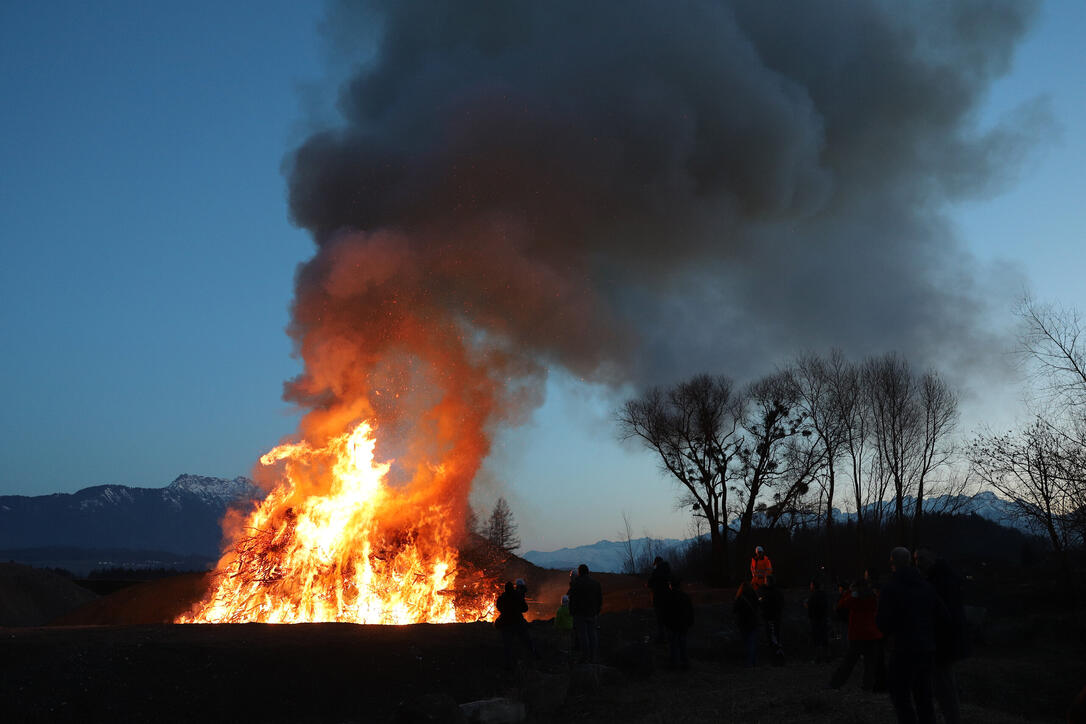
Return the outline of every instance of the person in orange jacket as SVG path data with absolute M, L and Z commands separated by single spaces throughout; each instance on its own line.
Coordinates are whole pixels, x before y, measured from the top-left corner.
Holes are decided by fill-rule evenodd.
M 765 549 L 760 545 L 755 547 L 755 551 L 750 563 L 751 577 L 752 584 L 756 591 L 765 586 L 769 576 L 773 574 L 773 570 L 771 561 L 765 553 Z

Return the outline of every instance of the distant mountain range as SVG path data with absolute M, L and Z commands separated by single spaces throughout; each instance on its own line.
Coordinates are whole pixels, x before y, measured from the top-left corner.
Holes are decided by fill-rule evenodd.
M 74 493 L 37 496 L 0 496 L 0 559 L 81 570 L 96 566 L 111 565 L 135 567 L 175 566 L 199 567 L 199 560 L 214 562 L 220 553 L 221 519 L 230 505 L 248 505 L 264 495 L 248 477 L 226 479 L 184 474 L 164 488 L 146 488 L 117 485 L 102 485 L 85 488 Z M 569 571 L 584 563 L 597 572 L 621 572 L 627 549 L 623 541 L 602 540 L 588 545 L 549 551 L 530 550 L 521 557 L 538 566 Z M 1014 516 L 1014 503 L 987 491 L 971 496 L 926 498 L 924 510 L 932 512 L 955 510 L 958 514 L 972 514 L 1031 533 Z M 634 550 L 641 553 L 650 543 L 664 554 L 688 542 L 679 539 L 633 539 Z M 834 508 L 834 520 L 844 524 L 857 516 Z M 912 510 L 913 498 L 905 498 L 905 510 Z M 755 521 L 756 526 L 767 524 L 760 516 Z M 799 523 L 817 524 L 813 518 Z
M 550 551 L 528 551 L 521 556 L 535 565 L 545 568 L 572 570 L 582 563 L 587 564 L 591 570 L 603 572 L 622 572 L 626 556 L 626 542 L 602 540 L 593 544 Z M 931 513 L 950 512 L 960 515 L 976 515 L 999 524 L 1028 533 L 1036 533 L 1015 514 L 1015 503 L 999 497 L 989 490 L 970 496 L 940 496 L 924 499 L 924 510 Z M 669 552 L 694 540 L 656 539 L 644 537 L 631 540 L 636 553 L 644 550 L 647 543 L 658 547 L 665 559 Z M 856 512 L 846 512 L 833 508 L 834 522 L 845 523 L 856 520 Z M 905 511 L 912 511 L 916 499 L 907 495 L 903 500 Z M 757 513 L 753 524 L 757 527 L 767 525 L 769 520 Z M 817 525 L 813 515 L 806 521 L 797 520 L 795 524 Z M 865 506 L 865 516 L 873 511 L 874 505 Z M 883 504 L 885 510 L 891 510 L 892 501 Z M 738 518 L 732 521 L 733 530 L 738 528 Z
M 621 572 L 627 556 L 626 543 L 622 541 L 612 541 L 604 539 L 593 544 L 569 548 L 563 548 L 548 552 L 532 550 L 521 555 L 525 560 L 544 568 L 564 570 L 574 570 L 582 563 L 587 564 L 592 571 L 609 572 Z M 687 542 L 673 538 L 661 539 L 643 537 L 630 540 L 635 554 L 645 549 L 646 544 L 660 547 L 662 554 Z
M 85 488 L 76 492 L 37 496 L 0 496 L 0 550 L 71 547 L 85 549 L 123 549 L 166 552 L 214 559 L 218 557 L 222 533 L 220 523 L 227 508 L 234 504 L 246 505 L 264 495 L 249 478 L 237 477 L 232 480 L 185 474 L 163 488 L 144 488 L 121 485 L 102 485 Z
M 1012 501 L 1001 498 L 991 491 L 983 491 L 972 496 L 962 495 L 953 496 L 945 495 L 925 498 L 923 506 L 925 513 L 944 513 L 962 515 L 976 515 L 1004 526 L 1015 528 L 1024 532 L 1033 532 L 1017 512 L 1017 505 Z M 832 511 L 835 522 L 846 523 L 857 519 L 856 512 L 846 512 L 834 507 Z M 795 525 L 815 525 L 819 523 L 815 515 L 798 515 L 794 521 Z M 903 506 L 907 515 L 911 515 L 915 507 L 915 496 L 908 495 L 903 497 Z M 895 499 L 882 503 L 884 518 L 891 514 L 895 505 Z M 764 526 L 768 524 L 768 518 L 757 512 L 753 521 L 755 526 Z M 869 519 L 874 512 L 875 504 L 869 504 L 863 507 L 865 519 Z M 778 525 L 790 525 L 793 521 L 786 516 Z M 732 521 L 732 528 L 738 528 L 738 518 Z

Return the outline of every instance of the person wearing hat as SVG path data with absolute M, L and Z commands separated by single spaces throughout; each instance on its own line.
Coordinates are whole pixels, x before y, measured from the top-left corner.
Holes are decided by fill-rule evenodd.
M 759 545 L 755 547 L 754 554 L 750 562 L 751 578 L 752 585 L 756 591 L 765 587 L 769 576 L 773 575 L 773 569 L 772 564 L 763 547 Z

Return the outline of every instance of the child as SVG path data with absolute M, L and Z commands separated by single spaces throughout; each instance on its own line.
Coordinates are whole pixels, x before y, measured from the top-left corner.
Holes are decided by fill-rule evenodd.
M 573 621 L 572 616 L 569 610 L 569 599 L 568 595 L 563 595 L 561 599 L 561 604 L 555 613 L 554 624 L 555 629 L 561 633 L 567 632 L 571 640 L 571 646 L 575 645 L 576 640 L 573 631 Z

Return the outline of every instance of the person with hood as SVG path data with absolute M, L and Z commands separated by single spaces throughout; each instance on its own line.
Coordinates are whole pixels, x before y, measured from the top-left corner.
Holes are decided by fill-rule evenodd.
M 856 663 L 862 656 L 864 663 L 862 687 L 864 691 L 879 691 L 885 687 L 885 674 L 881 641 L 882 635 L 875 622 L 878 604 L 877 596 L 865 579 L 851 585 L 836 603 L 836 610 L 847 612 L 848 620 L 848 648 L 844 658 L 831 677 L 830 688 L 839 689 L 847 682 Z
M 947 724 L 957 724 L 960 720 L 959 695 L 953 669 L 954 662 L 969 656 L 968 631 L 962 598 L 960 578 L 943 558 L 939 558 L 931 549 L 921 548 L 916 551 L 915 558 L 916 567 L 934 588 L 949 615 L 944 625 L 936 629 L 936 645 L 933 678 L 934 697 Z
M 670 660 L 672 665 L 685 670 L 690 668 L 687 652 L 687 633 L 694 623 L 694 612 L 691 597 L 681 589 L 681 580 L 677 577 L 671 577 L 669 593 L 664 603 L 664 623 L 669 634 L 670 652 Z
M 763 547 L 759 545 L 755 547 L 754 554 L 750 562 L 751 580 L 754 589 L 757 594 L 761 596 L 761 590 L 766 584 L 768 579 L 773 573 L 773 569 L 772 564 Z
M 888 677 L 888 688 L 900 723 L 934 724 L 935 718 L 932 685 L 936 631 L 949 617 L 935 590 L 912 565 L 912 556 L 907 548 L 899 547 L 892 550 L 890 559 L 891 577 L 884 585 L 880 594 L 876 618 L 877 627 L 890 642 L 891 648 Z
M 498 616 L 494 623 L 496 629 L 500 631 L 502 637 L 506 670 L 512 670 L 516 662 L 516 647 L 519 640 L 529 651 L 535 652 L 528 631 L 528 626 L 523 614 L 528 608 L 524 594 L 516 588 L 512 582 L 507 581 L 502 594 L 497 598 L 496 605 Z
M 743 641 L 746 666 L 752 667 L 756 666 L 758 620 L 758 599 L 751 582 L 745 580 L 738 589 L 733 604 L 733 613 Z
M 668 639 L 668 634 L 664 619 L 670 594 L 671 570 L 670 565 L 662 557 L 656 556 L 653 565 L 653 570 L 646 584 L 652 592 L 652 601 L 657 623 L 657 642 L 662 643 Z
M 569 591 L 569 606 L 582 655 L 582 661 L 589 663 L 596 663 L 598 656 L 598 638 L 597 619 L 602 607 L 602 590 L 600 584 L 589 575 L 589 567 L 582 563 L 578 568 L 578 576 L 573 579 Z

